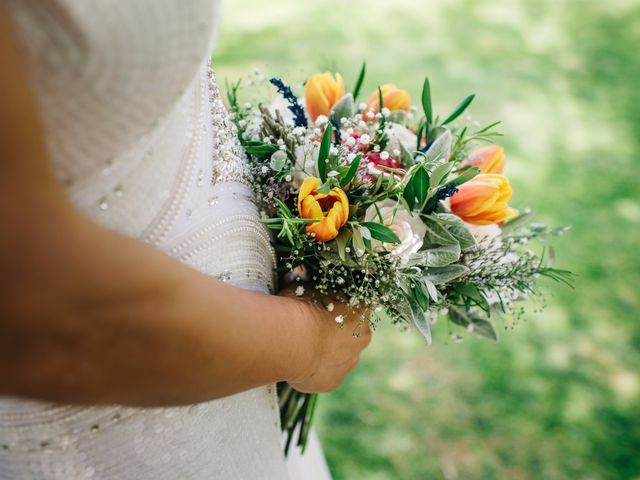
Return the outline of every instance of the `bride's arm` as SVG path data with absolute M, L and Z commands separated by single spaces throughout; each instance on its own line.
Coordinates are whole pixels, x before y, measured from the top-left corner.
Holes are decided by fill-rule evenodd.
M 96 404 L 162 405 L 185 404 L 220 397 L 278 380 L 292 380 L 301 390 L 320 391 L 335 388 L 357 361 L 360 352 L 369 342 L 368 332 L 359 339 L 352 338 L 350 326 L 338 330 L 332 315 L 301 301 L 249 292 L 224 284 L 188 268 L 148 245 L 98 227 L 72 206 L 52 175 L 34 102 L 27 87 L 27 77 L 1 0 L 0 5 L 0 114 L 0 394 L 18 395 L 69 403 Z

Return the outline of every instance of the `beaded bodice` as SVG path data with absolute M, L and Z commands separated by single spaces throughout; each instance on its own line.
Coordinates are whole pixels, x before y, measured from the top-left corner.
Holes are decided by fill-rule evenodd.
M 18 35 L 23 43 L 42 116 L 55 173 L 75 204 L 99 224 L 150 244 L 198 270 L 242 287 L 266 292 L 273 288 L 273 255 L 267 233 L 259 221 L 245 173 L 244 158 L 207 61 L 217 17 L 217 2 L 210 0 L 89 0 L 9 0 L 8 4 Z M 0 479 L 98 478 L 102 479 L 257 478 L 285 478 L 274 388 L 264 387 L 215 401 L 183 408 L 143 409 L 116 407 L 82 408 L 0 397 Z

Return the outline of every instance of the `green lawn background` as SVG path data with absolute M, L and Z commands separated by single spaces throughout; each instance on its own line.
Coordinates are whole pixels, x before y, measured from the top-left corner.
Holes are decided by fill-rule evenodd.
M 553 225 L 573 225 L 569 235 L 555 242 L 559 265 L 577 273 L 576 291 L 549 284 L 546 310 L 530 314 L 511 330 L 503 330 L 497 345 L 467 335 L 462 343 L 451 341 L 446 323 L 437 324 L 434 345 L 426 349 L 416 334 L 380 328 L 357 370 L 336 393 L 322 397 L 316 424 L 335 479 L 627 479 L 640 478 L 640 252 L 639 154 L 640 146 L 640 2 L 632 0 L 587 1 L 575 0 L 393 0 L 326 0 L 317 2 L 288 0 L 226 0 L 214 62 L 219 79 L 246 77 L 256 67 L 294 83 L 319 70 L 338 69 L 351 86 L 363 58 L 369 63 L 365 91 L 390 81 L 411 91 L 416 101 L 424 75 L 430 76 L 437 112 L 446 113 L 467 93 L 478 94 L 470 113 L 483 124 L 500 119 L 509 163 L 506 172 L 514 184 L 514 206 L 534 206 L 540 220 Z

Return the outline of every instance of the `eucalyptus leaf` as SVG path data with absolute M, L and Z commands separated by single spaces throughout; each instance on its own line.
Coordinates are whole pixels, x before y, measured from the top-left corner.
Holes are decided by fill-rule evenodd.
M 424 274 L 424 278 L 436 284 L 442 284 L 450 282 L 464 275 L 470 271 L 465 265 L 449 265 L 442 267 L 436 267 L 428 268 Z

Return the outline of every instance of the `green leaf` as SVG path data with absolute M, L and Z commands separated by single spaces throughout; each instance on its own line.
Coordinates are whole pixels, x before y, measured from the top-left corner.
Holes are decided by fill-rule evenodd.
M 490 306 L 485 296 L 475 284 L 468 282 L 463 283 L 455 284 L 454 289 L 461 295 L 470 299 L 487 313 L 491 312 L 490 311 Z
M 407 205 L 408 210 L 411 211 L 414 209 L 416 202 L 416 197 L 413 183 L 410 178 L 403 190 L 403 197 Z
M 465 98 L 455 109 L 442 123 L 443 126 L 451 122 L 461 115 L 472 102 L 475 96 L 474 94 Z
M 374 222 L 361 222 L 360 225 L 366 227 L 369 231 L 371 233 L 371 237 L 384 243 L 388 243 L 397 244 L 402 243 L 398 237 L 390 228 L 380 223 Z
M 425 132 L 426 124 L 423 122 L 421 122 L 417 130 L 416 134 L 417 142 L 416 147 L 416 151 L 419 151 L 421 147 L 422 137 Z
M 428 173 L 423 165 L 419 165 L 412 173 L 409 182 L 411 184 L 412 190 L 411 191 L 418 205 L 422 205 L 427 198 L 429 191 L 429 183 L 430 181 Z
M 331 123 L 327 123 L 324 134 L 321 141 L 318 157 L 317 164 L 317 168 L 322 182 L 326 182 L 327 164 L 327 159 L 328 161 L 331 146 L 333 133 L 333 127 Z
M 450 244 L 428 249 L 423 252 L 425 256 L 425 264 L 429 267 L 443 267 L 451 264 L 455 262 L 460 258 L 461 252 L 460 244 Z
M 275 145 L 257 141 L 249 141 L 244 144 L 244 148 L 247 153 L 261 159 L 267 158 L 280 149 Z
M 433 124 L 432 111 L 432 104 L 430 87 L 430 83 L 428 77 L 425 77 L 422 92 L 422 104 L 428 126 Z
M 422 281 L 417 281 L 411 288 L 414 300 L 421 311 L 425 311 L 429 308 L 430 298 L 426 287 Z
M 460 307 L 453 306 L 449 308 L 449 317 L 452 323 L 459 325 L 468 329 L 479 335 L 494 341 L 498 339 L 497 334 L 491 323 L 487 320 L 474 312 L 466 310 Z
M 450 265 L 443 267 L 436 267 L 428 268 L 424 274 L 424 278 L 436 284 L 444 284 L 456 279 L 469 272 L 469 270 L 466 266 L 460 265 Z
M 454 162 L 447 162 L 435 168 L 431 174 L 430 179 L 430 188 L 434 189 L 439 186 L 443 179 L 447 178 L 454 165 Z
M 474 178 L 480 173 L 480 169 L 476 167 L 471 167 L 463 173 L 457 177 L 448 182 L 444 185 L 452 185 L 457 186 L 461 185 Z
M 365 77 L 366 71 L 366 62 L 363 62 L 354 88 L 353 91 L 353 97 L 355 101 L 358 97 Z
M 465 224 L 464 221 L 455 215 L 448 213 L 436 213 L 429 218 L 435 220 L 443 226 L 455 239 L 460 245 L 462 249 L 470 248 L 472 246 L 476 244 L 476 240 Z
M 289 208 L 279 199 L 274 197 L 274 201 L 278 207 L 281 214 L 284 218 L 289 218 L 289 219 L 293 218 L 293 215 Z
M 315 190 L 317 193 L 324 194 L 326 195 L 330 193 L 331 189 L 331 187 L 329 183 L 327 182 L 323 184 Z
M 358 154 L 353 160 L 350 165 L 347 172 L 343 177 L 340 183 L 340 187 L 343 188 L 347 186 L 356 175 L 362 159 L 362 154 Z

